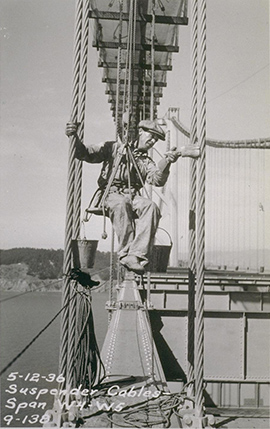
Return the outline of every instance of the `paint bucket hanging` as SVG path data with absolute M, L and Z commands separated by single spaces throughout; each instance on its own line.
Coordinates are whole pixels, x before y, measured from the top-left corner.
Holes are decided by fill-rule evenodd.
M 86 269 L 93 268 L 95 260 L 96 253 L 98 242 L 98 240 L 93 240 L 79 239 L 77 240 L 72 240 L 71 247 L 72 247 L 73 261 L 73 267 L 75 268 L 79 268 Z
M 158 244 L 154 244 L 152 251 L 152 253 L 149 258 L 149 263 L 146 267 L 147 271 L 158 273 L 165 273 L 167 270 L 172 244 L 171 236 L 169 234 L 166 230 L 162 228 L 158 228 L 158 230 L 160 230 L 164 231 L 167 235 L 169 239 L 169 244 L 165 245 Z

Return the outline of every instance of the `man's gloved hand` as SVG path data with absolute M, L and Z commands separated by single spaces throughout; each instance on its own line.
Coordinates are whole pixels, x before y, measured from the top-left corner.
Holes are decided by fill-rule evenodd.
M 77 124 L 72 122 L 68 122 L 66 125 L 65 134 L 69 137 L 75 135 L 77 132 L 78 125 Z
M 179 157 L 189 157 L 193 159 L 195 159 L 199 158 L 201 154 L 200 149 L 198 146 L 189 145 L 187 146 L 181 147 L 179 151 L 178 149 L 178 152 L 176 147 L 171 148 L 171 150 L 165 153 L 165 157 L 168 162 L 172 163 L 176 162 Z
M 180 156 L 181 156 L 181 152 L 177 151 L 177 148 L 175 147 L 173 147 L 169 150 L 171 151 L 166 152 L 164 155 L 166 159 L 169 163 L 175 163 Z
M 195 159 L 199 158 L 201 154 L 201 152 L 199 146 L 192 145 L 188 145 L 180 148 L 181 156 L 184 157 L 189 157 Z

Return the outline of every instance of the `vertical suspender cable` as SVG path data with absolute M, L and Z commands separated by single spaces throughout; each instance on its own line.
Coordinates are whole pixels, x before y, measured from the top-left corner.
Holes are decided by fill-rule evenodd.
M 146 104 L 145 100 L 146 96 L 146 70 L 144 70 L 143 73 L 143 102 L 142 117 L 141 119 L 145 120 L 146 116 Z
M 110 271 L 109 290 L 109 301 L 110 305 L 112 304 L 113 292 L 113 287 L 114 269 L 114 249 L 115 235 L 114 230 L 112 225 L 111 229 L 112 233 L 111 242 L 110 263 Z M 112 316 L 112 311 L 110 310 L 108 314 L 108 322 L 110 323 Z
M 155 0 L 152 0 L 152 10 L 151 35 L 151 90 L 150 111 L 150 120 L 154 120 L 154 87 L 155 67 Z
M 80 141 L 84 141 L 85 110 L 86 102 L 87 74 L 89 31 L 89 0 L 84 0 L 83 4 L 82 19 L 82 36 L 81 47 L 79 93 L 78 121 L 79 125 L 78 134 Z M 75 160 L 75 187 L 73 221 L 74 228 L 73 231 L 73 238 L 80 238 L 81 199 L 82 189 L 82 162 L 78 160 Z M 76 318 L 77 300 L 73 300 L 70 304 L 69 327 L 69 354 L 70 358 L 68 364 L 68 383 L 74 386 L 74 358 L 76 354 L 75 346 L 76 328 Z
M 120 135 L 121 130 L 120 123 L 119 110 L 120 88 L 121 71 L 122 49 L 122 32 L 123 4 L 123 0 L 120 0 L 119 5 L 119 30 L 118 41 L 119 45 L 118 47 L 117 70 L 117 85 L 116 92 L 117 90 L 116 99 L 116 109 L 115 113 L 116 125 L 116 142 Z M 110 265 L 110 270 L 109 293 L 109 301 L 110 305 L 112 304 L 113 292 L 114 267 L 114 252 L 115 234 L 113 226 L 111 230 L 112 232 L 111 244 Z M 108 322 L 110 322 L 112 315 L 110 310 L 108 318 Z
M 133 36 L 132 55 L 132 85 L 131 89 L 132 99 L 132 118 L 136 117 L 136 121 L 138 117 L 137 114 L 137 108 L 136 106 L 136 111 L 134 111 L 134 105 L 133 107 L 134 99 L 134 68 L 136 61 L 136 32 L 137 12 L 137 0 L 134 0 L 133 22 Z M 134 138 L 135 137 L 134 132 L 134 119 L 133 121 L 132 138 Z
M 265 209 L 266 189 L 265 183 L 266 163 L 266 158 L 267 154 L 265 150 L 263 150 L 262 153 L 263 157 L 262 174 L 262 208 L 261 206 L 263 220 L 262 223 L 262 247 L 263 251 L 262 258 L 262 263 L 263 271 L 265 268 L 265 255 L 266 251 L 265 240 L 266 235 L 265 224 Z
M 127 141 L 129 133 L 130 124 L 131 110 L 131 85 L 132 63 L 132 56 L 133 34 L 133 24 L 134 4 L 134 0 L 132 0 L 130 5 L 129 22 L 128 40 L 127 47 L 128 51 L 127 52 L 127 62 L 126 73 L 128 69 L 128 73 L 127 92 L 127 110 L 128 114 L 126 135 L 126 139 L 125 143 L 127 143 Z
M 86 97 L 87 81 L 88 50 L 89 38 L 89 0 L 84 0 L 83 9 L 82 34 L 81 62 L 80 84 L 79 101 L 79 109 L 78 118 L 79 124 L 78 134 L 80 141 L 84 142 L 85 116 Z M 79 237 L 80 233 L 80 226 L 81 204 L 82 180 L 82 162 L 77 160 L 76 160 L 76 174 L 75 187 L 74 220 L 74 237 Z
M 187 376 L 188 382 L 194 379 L 194 336 L 195 314 L 195 279 L 196 257 L 196 232 L 195 228 L 196 208 L 196 161 L 191 159 L 190 161 L 189 184 L 190 188 L 189 193 L 189 264 L 188 275 L 189 279 L 188 300 L 188 359 Z M 192 107 L 191 122 L 190 143 L 195 144 L 197 140 L 197 44 L 198 8 L 198 0 L 193 0 L 191 10 L 191 26 L 192 59 Z
M 71 243 L 73 232 L 74 197 L 75 167 L 75 138 L 73 135 L 69 140 L 68 178 L 67 196 L 66 219 L 65 240 L 64 261 L 63 270 L 65 274 L 69 274 L 71 267 Z M 73 77 L 72 99 L 71 114 L 71 122 L 77 122 L 78 110 L 79 87 L 80 65 L 81 48 L 82 28 L 82 20 L 83 0 L 77 0 L 75 16 L 75 35 L 74 44 Z M 68 352 L 69 332 L 68 328 L 69 324 L 69 309 L 68 305 L 62 315 L 61 324 L 61 333 L 60 356 L 59 368 L 60 372 L 65 378 L 68 384 L 70 382 L 71 376 L 68 372 L 68 368 L 70 368 L 70 356 L 68 356 Z M 62 297 L 62 306 L 66 306 L 69 301 L 71 291 L 70 286 L 70 281 L 68 277 L 65 278 Z
M 154 111 L 155 107 L 154 104 L 154 90 L 155 68 L 155 0 L 152 0 L 151 9 L 152 20 L 151 21 L 151 71 L 150 92 L 150 120 L 154 121 Z M 151 199 L 152 199 L 152 186 L 148 187 L 148 192 Z M 150 157 L 154 156 L 153 155 L 153 151 L 151 148 L 150 153 Z
M 130 135 L 130 123 L 131 117 L 134 122 L 134 110 L 133 106 L 134 94 L 133 81 L 134 83 L 134 69 L 133 67 L 135 63 L 136 43 L 136 23 L 137 1 L 133 0 L 131 11 L 130 24 L 131 24 L 130 29 L 130 35 L 129 60 L 129 75 L 128 106 L 128 123 L 127 136 L 126 144 L 128 141 L 133 134 L 133 130 L 131 127 L 131 136 Z M 127 164 L 128 186 L 130 197 L 131 199 L 131 160 L 129 155 L 129 151 L 127 148 L 126 158 Z
M 256 151 L 257 154 L 256 159 L 256 179 L 255 179 L 257 183 L 256 192 L 256 198 L 255 202 L 256 212 L 256 250 L 257 248 L 256 255 L 256 269 L 258 273 L 259 271 L 260 257 L 259 253 L 260 239 L 260 221 L 259 217 L 260 213 L 260 174 L 259 174 L 261 166 L 260 165 L 260 151 L 258 148 Z
M 117 85 L 116 92 L 117 90 L 116 97 L 116 109 L 115 113 L 116 123 L 116 140 L 117 140 L 120 134 L 120 123 L 119 110 L 120 88 L 121 71 L 122 49 L 122 33 L 123 11 L 123 0 L 120 0 L 119 5 L 119 28 L 118 43 L 119 43 L 118 47 L 117 68 Z
M 155 44 L 154 46 L 155 38 L 155 0 L 152 0 L 151 15 L 152 13 L 151 30 L 151 70 L 150 103 L 150 120 L 154 120 L 154 83 L 155 71 L 154 73 L 155 67 Z M 147 301 L 150 305 L 150 297 L 151 277 L 151 273 L 147 271 Z M 150 199 L 152 199 L 152 186 L 148 187 L 148 191 Z M 151 148 L 150 153 L 151 158 L 153 154 L 153 150 Z
M 197 418 L 201 419 L 204 415 L 203 406 L 204 399 L 203 394 L 204 354 L 204 277 L 205 255 L 205 173 L 206 161 L 205 157 L 206 149 L 206 0 L 199 0 L 198 3 L 198 140 L 201 150 L 201 156 L 198 161 L 198 181 L 197 204 L 197 279 L 196 302 L 196 337 L 195 360 L 195 401 Z

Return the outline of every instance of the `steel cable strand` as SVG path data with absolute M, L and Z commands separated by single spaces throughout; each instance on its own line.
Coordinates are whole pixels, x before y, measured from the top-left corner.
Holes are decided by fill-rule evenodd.
M 136 62 L 136 33 L 137 13 L 137 0 L 134 0 L 133 19 L 133 36 L 132 53 L 132 57 L 131 70 L 132 76 L 131 97 L 131 101 L 132 99 L 131 108 L 131 112 L 132 118 L 138 118 L 137 115 L 137 108 L 134 115 L 133 99 L 134 101 L 134 75 L 135 77 L 134 70 L 134 66 Z M 133 120 L 131 134 L 132 140 L 134 140 L 136 136 L 136 131 L 134 125 L 134 119 Z
M 79 368 L 78 375 L 79 373 L 79 378 L 77 378 L 77 384 L 82 384 L 84 388 L 88 388 L 90 384 L 90 381 L 88 377 L 88 370 L 89 356 L 91 355 L 90 350 L 89 329 L 88 325 L 89 313 L 89 309 L 87 301 L 83 299 L 79 308 L 78 309 L 80 316 L 80 320 L 78 323 L 78 335 L 79 339 L 77 340 L 76 349 L 77 353 L 76 356 L 77 368 Z
M 154 108 L 155 110 L 154 101 L 154 87 L 155 67 L 155 0 L 152 0 L 151 9 L 151 14 L 152 18 L 151 23 L 151 89 L 150 110 L 150 119 L 154 121 Z
M 154 417 L 162 415 L 162 421 L 158 422 L 167 425 L 164 427 L 169 427 L 170 421 L 170 417 L 173 411 L 176 415 L 180 416 L 176 410 L 183 402 L 186 399 L 193 401 L 192 398 L 183 397 L 184 387 L 180 393 L 174 393 L 170 394 L 166 393 L 166 396 L 160 400 L 158 397 L 158 403 L 156 398 L 151 398 L 144 401 L 138 404 L 130 405 L 125 406 L 120 412 L 117 412 L 118 415 L 123 415 L 124 422 L 127 423 L 132 424 L 132 428 L 136 422 L 141 424 L 137 427 L 142 427 L 141 425 L 146 423 L 149 427 L 150 425 L 157 424 L 157 420 L 150 421 L 148 416 Z M 147 418 L 140 418 L 130 417 L 137 413 L 147 413 Z M 152 404 L 151 401 L 156 401 Z
M 128 73 L 129 65 L 129 60 L 130 42 L 131 36 L 132 14 L 132 7 L 130 7 L 129 13 L 128 30 L 127 39 L 127 43 L 125 67 L 124 92 L 123 90 L 122 112 L 125 113 L 126 111 L 126 107 L 128 107 L 127 116 L 127 120 L 126 129 L 122 129 L 122 140 L 125 144 L 126 140 L 126 136 L 128 132 L 130 116 L 129 106 L 127 100 L 127 93 L 129 93 L 129 77 L 130 77 Z
M 80 380 L 77 379 L 77 384 L 85 384 L 85 378 L 88 373 L 88 380 L 91 388 L 97 378 L 98 367 L 102 366 L 99 350 L 95 335 L 94 324 L 91 301 L 88 296 L 84 294 L 84 297 L 81 293 L 82 298 L 80 302 L 80 306 L 78 308 L 78 321 L 77 325 L 78 329 L 78 337 L 76 347 L 76 360 L 80 368 L 79 372 L 80 374 Z
M 128 44 L 129 43 L 128 47 L 127 48 L 127 66 L 128 72 L 127 95 L 127 120 L 126 133 L 124 141 L 125 144 L 129 143 L 128 142 L 130 127 L 130 119 L 132 111 L 131 100 L 131 87 L 132 69 L 133 47 L 134 39 L 133 41 L 134 34 L 133 30 L 134 26 L 134 4 L 135 0 L 131 0 L 129 19 Z
M 140 181 L 143 189 L 145 193 L 147 198 L 149 198 L 149 194 L 148 193 L 140 171 L 138 165 L 134 156 L 130 148 L 130 146 L 127 146 L 128 154 L 138 175 Z
M 228 148 L 237 149 L 241 148 L 246 149 L 270 149 L 270 137 L 264 137 L 255 139 L 233 140 L 221 140 L 206 138 L 206 145 L 211 147 L 218 148 Z M 175 118 L 177 117 L 172 117 L 171 120 L 177 129 L 184 135 L 189 138 L 190 136 L 190 131 L 180 122 Z
M 195 280 L 196 258 L 196 227 L 195 223 L 196 215 L 196 160 L 190 160 L 189 195 L 189 263 L 188 278 L 189 282 L 188 295 L 188 356 L 187 379 L 189 381 L 194 379 L 194 339 L 195 317 Z M 191 9 L 192 25 L 192 105 L 190 142 L 193 146 L 197 139 L 197 87 L 198 83 L 197 74 L 197 50 L 198 12 L 198 0 L 193 0 Z
M 65 246 L 64 269 L 65 272 L 69 272 L 71 267 L 71 249 L 72 227 L 72 221 L 73 207 L 72 207 L 74 184 L 72 187 L 72 180 L 75 177 L 73 168 L 73 173 L 70 177 L 69 193 L 67 202 L 68 202 L 67 218 L 66 225 L 66 242 Z M 61 324 L 61 328 L 60 361 L 60 373 L 65 374 L 65 378 L 67 375 L 67 363 L 69 331 L 69 308 L 67 307 L 65 312 L 62 317 Z M 64 306 L 69 300 L 70 293 L 69 286 L 70 281 L 67 276 L 64 281 L 64 285 L 62 295 L 62 301 Z M 72 155 L 70 152 L 70 158 L 73 158 L 74 150 Z
M 83 306 L 84 306 L 84 299 L 82 294 L 79 294 L 78 298 L 77 299 L 77 317 L 76 324 L 77 330 L 76 339 L 77 343 L 75 348 L 76 352 L 75 353 L 74 365 L 75 369 L 75 379 L 76 385 L 79 385 L 82 378 L 82 365 L 83 367 L 85 360 L 81 360 L 81 356 L 85 353 L 84 352 L 82 345 L 78 339 L 80 337 L 81 333 L 80 329 L 84 315 L 85 314 Z M 77 347 L 79 343 L 80 347 Z
M 85 0 L 83 4 L 82 21 L 82 34 L 80 66 L 79 96 L 78 109 L 78 118 L 79 124 L 78 135 L 81 142 L 84 142 L 85 116 L 86 97 L 87 79 L 88 46 L 89 42 L 89 0 Z M 82 186 L 82 162 L 77 160 L 76 164 L 75 183 L 75 191 L 74 214 L 74 237 L 79 237 L 80 233 L 81 200 Z
M 150 427 L 155 424 L 166 424 L 166 428 L 169 423 L 168 416 L 161 411 L 159 401 L 156 403 L 151 403 L 151 398 L 149 398 L 144 403 L 137 406 L 131 408 L 135 408 L 130 411 L 122 412 L 124 421 L 133 425 L 137 423 L 141 425 L 137 427 Z M 149 417 L 157 417 L 161 420 L 150 420 Z M 137 419 L 134 415 L 142 414 L 142 417 L 137 416 Z M 156 400 L 156 398 L 152 400 Z
M 54 316 L 46 326 L 32 339 L 12 360 L 2 369 L 0 373 L 0 377 L 6 372 L 8 368 L 24 354 L 29 348 L 41 335 L 54 321 L 69 304 L 69 301 L 65 304 L 65 306 L 60 309 L 58 313 Z M 75 294 L 69 299 L 69 300 L 73 300 L 75 296 Z
M 206 132 L 206 0 L 200 0 L 198 10 L 198 69 L 199 73 L 198 78 L 198 139 L 201 151 L 201 156 L 198 162 L 198 181 L 197 204 L 198 213 L 197 220 L 198 224 L 197 229 L 197 279 L 196 302 L 196 349 L 195 358 L 196 362 L 195 369 L 195 391 L 196 413 L 199 419 L 204 416 L 203 405 L 204 401 L 203 388 L 204 352 L 204 275 L 205 253 L 205 154 Z
M 136 426 L 136 423 L 140 425 L 138 427 L 150 427 L 155 424 L 163 424 L 168 428 L 170 424 L 170 417 L 174 408 L 179 406 L 184 400 L 178 396 L 181 394 L 172 394 L 168 397 L 166 393 L 166 397 L 161 400 L 160 399 L 152 398 L 148 399 L 142 403 L 133 405 L 131 406 L 127 406 L 121 411 L 117 414 L 123 414 L 123 418 L 125 422 Z M 160 420 L 155 419 L 149 420 L 149 417 L 159 418 Z M 137 419 L 134 415 L 142 414 L 142 417 L 137 416 Z M 172 404 L 168 406 L 167 404 L 170 400 Z M 151 399 L 153 401 L 159 401 L 157 402 L 151 403 Z M 133 410 L 128 411 L 131 407 Z M 146 426 L 141 426 L 144 424 Z M 143 416 L 146 414 L 146 417 Z
M 180 393 L 172 393 L 168 394 L 161 391 L 161 393 L 167 396 L 156 398 L 151 398 L 144 401 L 138 404 L 130 405 L 125 406 L 121 411 L 116 413 L 119 415 L 123 414 L 123 417 L 126 423 L 132 423 L 129 419 L 131 415 L 141 412 L 146 412 L 148 413 L 147 417 L 149 417 L 149 413 L 154 413 L 152 412 L 157 411 L 163 415 L 163 419 L 162 423 L 166 423 L 166 427 L 170 423 L 169 419 L 173 411 L 176 415 L 181 417 L 177 410 L 178 407 L 183 404 L 186 399 L 190 401 L 194 401 L 193 398 L 187 397 L 185 391 L 193 381 L 186 384 L 182 389 Z M 133 417 L 132 422 L 134 427 L 134 422 L 141 423 L 146 423 L 146 419 L 138 418 L 135 420 Z M 151 421 L 148 419 L 147 421 L 148 425 L 157 424 L 157 421 Z M 158 414 L 150 414 L 155 417 Z M 108 417 L 111 422 L 113 420 Z M 156 401 L 152 403 L 151 401 Z M 156 402 L 158 399 L 158 403 Z
M 117 83 L 116 106 L 115 111 L 116 133 L 116 141 L 120 135 L 120 131 L 122 127 L 122 125 L 120 126 L 119 108 L 120 88 L 121 71 L 122 51 L 122 39 L 123 7 L 123 0 L 119 0 L 119 31 L 118 38 L 119 44 L 118 48 L 117 65 Z M 123 139 L 123 137 L 121 134 L 121 139 Z
M 113 297 L 113 291 L 114 271 L 114 251 L 115 237 L 115 233 L 112 225 L 111 230 L 112 233 L 111 238 L 111 244 L 110 259 L 110 263 L 109 282 L 109 302 L 110 306 L 112 305 Z M 109 311 L 108 316 L 108 323 L 110 323 L 112 317 L 112 313 L 113 312 Z
M 83 387 L 88 387 L 86 379 L 88 361 L 89 359 L 90 348 L 89 345 L 89 338 L 88 323 L 90 308 L 88 301 L 81 296 L 81 299 L 78 305 L 77 334 L 77 339 L 75 349 L 76 349 L 75 360 L 75 365 L 77 369 L 77 377 L 76 381 L 77 385 L 83 384 Z
M 68 168 L 68 179 L 67 198 L 66 221 L 65 242 L 64 263 L 64 272 L 70 272 L 71 266 L 71 243 L 73 231 L 74 196 L 75 168 L 75 136 L 70 137 Z M 76 6 L 75 19 L 74 57 L 73 64 L 72 104 L 71 111 L 71 122 L 77 122 L 78 107 L 79 85 L 80 63 L 82 20 L 82 0 L 77 0 Z M 71 370 L 73 364 L 74 354 L 70 354 L 70 351 L 68 347 L 69 339 L 69 309 L 68 306 L 62 317 L 61 326 L 60 362 L 59 360 L 60 373 L 64 374 L 66 380 L 68 384 L 72 382 L 72 374 L 67 372 Z M 65 305 L 70 296 L 69 280 L 67 277 L 64 282 L 63 295 L 63 305 Z
M 131 423 L 129 420 L 130 416 L 133 414 L 141 412 L 147 413 L 147 417 L 150 415 L 153 417 L 157 417 L 157 410 L 159 418 L 162 413 L 162 421 L 158 422 L 165 424 L 165 427 L 169 427 L 170 423 L 170 417 L 174 408 L 179 406 L 183 401 L 182 394 L 183 388 L 181 392 L 176 394 L 174 393 L 170 394 L 166 393 L 166 397 L 164 397 L 160 402 L 160 398 L 151 398 L 137 404 L 131 405 L 126 405 L 121 411 L 117 412 L 117 415 L 122 415 L 126 423 Z M 132 421 L 132 428 L 136 422 L 141 424 L 137 427 L 142 427 L 142 423 L 146 423 L 149 426 L 159 423 L 155 420 L 151 421 L 148 419 L 137 418 L 136 421 L 133 417 Z M 109 420 L 119 426 L 119 424 L 107 415 L 108 420 Z M 172 405 L 165 405 L 171 400 Z M 151 401 L 158 401 L 158 402 L 151 403 Z M 125 427 L 131 427 L 129 426 L 122 426 Z M 154 415 L 153 412 L 156 412 Z
M 81 52 L 80 59 L 79 88 L 78 111 L 78 121 L 79 125 L 78 134 L 80 141 L 84 142 L 85 115 L 86 95 L 87 71 L 88 46 L 89 36 L 89 0 L 84 0 L 82 7 L 82 27 L 81 34 L 82 32 L 80 52 Z M 74 201 L 73 224 L 73 237 L 77 239 L 80 237 L 81 200 L 82 190 L 82 162 L 78 160 L 75 160 L 75 182 Z M 74 356 L 75 360 L 76 325 L 76 310 L 77 304 L 75 299 L 70 308 L 69 325 L 69 346 L 70 354 Z M 68 373 L 72 374 L 75 362 L 70 359 L 70 366 L 68 369 Z

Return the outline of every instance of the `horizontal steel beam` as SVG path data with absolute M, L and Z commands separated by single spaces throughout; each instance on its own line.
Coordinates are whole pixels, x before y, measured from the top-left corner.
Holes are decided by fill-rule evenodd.
M 103 77 L 102 80 L 103 83 L 117 84 L 117 79 L 115 78 L 109 78 Z M 167 87 L 167 83 L 165 82 L 159 82 L 155 81 L 154 84 L 155 87 Z M 134 83 L 132 84 L 141 84 L 143 87 L 144 83 L 143 81 L 136 80 L 132 82 Z M 151 83 L 150 81 L 146 81 L 145 84 L 147 87 L 151 85 Z M 120 84 L 125 84 L 125 82 L 122 78 L 120 81 Z
M 151 94 L 148 92 L 144 97 L 143 94 L 139 94 L 138 91 L 134 92 L 134 97 L 136 97 L 137 99 L 138 96 L 145 99 L 149 98 L 150 100 Z M 106 89 L 105 94 L 108 95 L 112 95 L 116 96 L 117 95 L 117 91 L 109 90 L 111 89 Z M 154 93 L 154 98 L 158 98 L 162 97 L 162 94 L 160 94 Z M 122 96 L 126 93 L 124 91 L 120 91 L 119 94 L 121 96 Z
M 135 104 L 143 105 L 148 103 L 150 106 L 150 96 L 148 99 L 144 100 L 142 99 L 138 100 L 136 95 L 132 98 L 132 102 L 137 103 Z M 108 102 L 112 104 L 112 105 L 116 105 L 116 100 L 109 97 Z M 160 103 L 161 102 L 155 99 L 155 105 L 159 105 Z M 122 103 L 122 99 L 119 100 L 120 104 Z
M 184 17 L 176 16 L 155 15 L 155 24 L 161 24 L 184 25 L 188 25 L 188 19 L 185 15 Z M 89 13 L 89 18 L 94 19 L 113 20 L 120 21 L 120 12 L 111 12 L 105 11 L 91 10 Z M 136 21 L 139 22 L 145 22 L 152 23 L 152 15 L 148 14 L 137 16 Z M 129 21 L 129 13 L 122 13 L 122 21 Z
M 106 41 L 107 42 L 101 41 L 93 41 L 91 46 L 98 48 L 114 49 L 118 49 L 119 45 L 119 43 Z M 156 52 L 171 52 L 178 53 L 179 51 L 179 46 L 171 45 L 155 45 L 154 48 Z M 138 50 L 151 51 L 151 44 L 136 44 L 135 46 L 135 50 L 140 51 Z M 121 45 L 122 49 L 126 50 L 127 48 L 127 44 L 125 43 Z
M 118 66 L 117 62 L 108 62 L 100 60 L 98 62 L 98 67 L 111 68 L 117 68 Z M 170 71 L 172 70 L 172 66 L 170 65 L 157 65 L 157 63 L 154 67 L 155 71 Z M 133 67 L 133 69 L 141 69 L 150 70 L 151 68 L 151 64 L 135 64 Z M 121 64 L 121 68 L 125 68 L 127 64 L 123 63 Z

